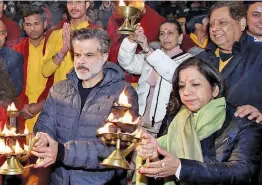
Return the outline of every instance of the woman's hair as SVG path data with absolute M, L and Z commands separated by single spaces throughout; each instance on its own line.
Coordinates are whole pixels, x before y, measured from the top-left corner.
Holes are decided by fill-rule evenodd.
M 177 26 L 177 30 L 179 35 L 183 33 L 182 30 L 182 29 L 179 22 L 176 20 L 169 20 L 171 21 L 166 21 L 161 24 L 159 28 L 159 32 L 160 34 L 160 29 L 163 24 L 168 23 L 173 24 Z
M 219 93 L 217 97 L 215 98 L 218 98 L 222 96 L 223 90 L 223 85 L 221 77 L 219 73 L 212 64 L 210 64 L 207 62 L 199 58 L 195 57 L 191 57 L 180 64 L 176 70 L 173 77 L 173 90 L 170 96 L 170 100 L 167 108 L 167 112 L 169 115 L 173 115 L 177 113 L 179 110 L 182 104 L 179 93 L 179 75 L 181 71 L 190 67 L 195 67 L 206 79 L 209 83 L 210 83 L 211 87 L 215 87 L 217 85 L 219 89 Z

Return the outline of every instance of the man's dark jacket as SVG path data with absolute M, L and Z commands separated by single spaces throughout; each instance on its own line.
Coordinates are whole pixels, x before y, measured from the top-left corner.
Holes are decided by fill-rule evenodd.
M 0 48 L 0 57 L 1 57 L 5 67 L 6 68 L 10 79 L 13 85 L 16 90 L 17 96 L 21 93 L 23 84 L 23 65 L 24 59 L 23 55 L 19 53 L 14 50 L 7 47 L 4 47 Z
M 244 32 L 239 42 L 235 42 L 232 50 L 233 54 L 233 58 L 229 62 L 224 68 L 221 73 L 222 78 L 224 83 L 224 91 L 227 102 L 237 106 L 240 105 L 252 105 L 259 109 L 261 113 L 262 111 L 262 56 L 262 46 L 258 44 L 248 42 L 248 36 L 246 32 Z M 206 49 L 197 55 L 202 59 L 212 63 L 218 69 L 220 60 L 215 54 L 215 49 Z
M 120 176 L 112 182 L 113 178 L 119 175 L 118 171 L 111 169 L 106 169 L 100 165 L 101 161 L 108 156 L 114 148 L 103 144 L 96 136 L 96 132 L 105 122 L 111 112 L 113 104 L 118 101 L 119 96 L 123 89 L 126 88 L 133 114 L 138 115 L 138 108 L 137 95 L 134 89 L 124 79 L 124 74 L 118 65 L 108 62 L 104 67 L 104 76 L 103 80 L 99 85 L 94 87 L 89 94 L 81 112 L 81 100 L 78 88 L 78 79 L 74 70 L 67 75 L 67 79 L 56 84 L 51 88 L 46 102 L 34 128 L 34 132 L 46 132 L 57 141 L 65 146 L 64 153 L 64 158 L 61 163 L 57 162 L 50 176 L 50 183 L 56 185 L 66 185 L 70 184 L 83 185 L 105 185 L 103 184 L 111 185 L 120 184 Z

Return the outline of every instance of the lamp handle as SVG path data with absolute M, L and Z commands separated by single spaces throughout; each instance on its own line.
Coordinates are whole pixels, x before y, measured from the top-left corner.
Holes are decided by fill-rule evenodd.
M 133 151 L 137 144 L 138 143 L 132 143 L 132 144 L 128 146 L 125 150 L 121 151 L 121 152 L 123 156 L 124 157 L 125 157 L 132 151 Z
M 35 165 L 37 164 L 32 164 L 28 165 L 22 168 L 26 169 L 29 168 L 36 166 Z
M 35 144 L 39 139 L 39 138 L 36 134 L 35 138 L 34 136 L 32 140 L 31 138 L 30 141 L 28 152 L 27 151 L 26 155 L 22 156 L 19 156 L 18 159 L 23 162 L 29 158 L 31 154 L 31 152 Z

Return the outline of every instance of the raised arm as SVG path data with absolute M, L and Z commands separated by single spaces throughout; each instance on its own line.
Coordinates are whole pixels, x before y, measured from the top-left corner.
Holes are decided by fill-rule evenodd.
M 120 66 L 128 72 L 132 74 L 134 74 L 141 75 L 145 62 L 144 58 L 144 54 L 135 54 L 137 48 L 137 44 L 135 43 L 130 42 L 128 38 L 125 38 L 121 44 L 118 55 L 118 61 Z
M 42 73 L 44 77 L 48 77 L 50 76 L 58 69 L 60 65 L 64 60 L 69 50 L 70 46 L 70 25 L 66 22 L 63 27 L 63 30 L 57 30 L 52 32 L 48 40 L 46 47 L 46 51 L 44 56 L 42 69 Z M 61 45 L 61 48 L 58 48 L 59 45 Z

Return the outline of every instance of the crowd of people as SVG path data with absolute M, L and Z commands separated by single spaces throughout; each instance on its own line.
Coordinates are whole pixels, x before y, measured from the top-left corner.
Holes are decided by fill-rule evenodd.
M 262 29 L 262 2 L 186 2 L 133 2 L 132 6 L 138 6 L 141 12 L 133 32 L 128 35 L 119 34 L 118 30 L 124 20 L 117 10 L 118 2 L 110 1 L 81 1 L 69 0 L 65 2 L 57 1 L 29 1 L 22 2 L 0 1 L 0 115 L 2 129 L 7 120 L 6 107 L 14 101 L 20 113 L 17 129 L 23 130 L 27 126 L 30 132 L 37 134 L 39 138 L 31 154 L 41 159 L 24 178 L 23 183 L 14 178 L 3 176 L 3 184 L 45 184 L 78 185 L 91 184 L 95 185 L 124 184 L 150 185 L 159 184 L 171 185 L 178 184 L 247 184 L 258 185 L 262 184 L 261 156 L 262 140 Z M 108 168 L 101 165 L 101 161 L 110 155 L 114 147 L 103 144 L 96 136 L 96 131 L 103 126 L 120 94 L 124 89 L 127 94 L 134 120 L 140 116 L 141 140 L 130 158 L 132 169 L 130 173 L 121 169 Z

